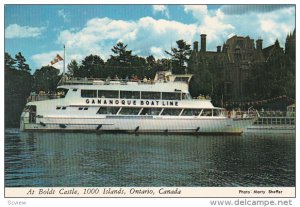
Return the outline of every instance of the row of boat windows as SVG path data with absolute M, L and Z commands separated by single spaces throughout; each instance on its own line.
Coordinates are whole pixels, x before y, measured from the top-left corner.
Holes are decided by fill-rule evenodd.
M 191 109 L 159 108 L 151 108 L 119 107 L 100 107 L 98 111 L 97 110 L 97 114 L 110 115 L 151 115 L 178 116 L 218 116 L 222 115 L 222 111 L 219 109 Z M 88 107 L 79 107 L 78 110 L 81 111 L 85 111 L 89 109 Z M 67 108 L 65 107 L 56 107 L 57 110 L 61 110 L 60 109 L 64 110 Z
M 221 110 L 217 109 L 184 109 L 164 108 L 145 108 L 121 107 L 123 108 L 117 107 L 100 107 L 98 111 L 97 110 L 97 114 L 110 115 L 153 115 L 174 116 L 221 116 L 222 114 Z
M 153 99 L 160 100 L 158 99 L 169 100 L 175 100 L 188 99 L 189 95 L 185 93 L 177 92 L 150 92 L 130 91 L 118 91 L 98 90 L 81 90 L 81 97 L 84 98 L 113 98 L 120 99 L 118 98 L 125 99 Z

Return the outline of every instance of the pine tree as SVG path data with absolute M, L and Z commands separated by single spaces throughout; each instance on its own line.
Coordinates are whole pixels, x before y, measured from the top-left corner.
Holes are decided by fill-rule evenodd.
M 132 58 L 132 51 L 130 50 L 126 50 L 127 46 L 128 45 L 124 45 L 124 43 L 120 42 L 118 42 L 116 46 L 113 46 L 112 51 L 115 55 L 111 55 L 111 58 L 115 60 L 120 63 L 125 64 L 131 64 Z
M 77 74 L 81 77 L 96 78 L 104 77 L 103 76 L 104 62 L 102 58 L 100 56 L 94 55 L 90 54 L 92 55 L 87 56 L 82 62 L 79 68 L 79 73 Z
M 70 76 L 75 77 L 79 77 L 79 66 L 76 60 L 71 60 L 71 61 L 67 66 L 68 72 L 66 73 Z
M 172 57 L 172 61 L 173 71 L 174 73 L 178 73 L 183 74 L 181 73 L 186 73 L 186 65 L 192 52 L 191 47 L 191 45 L 187 44 L 186 43 L 184 40 L 178 40 L 177 42 L 176 40 L 177 46 L 177 48 L 172 47 L 171 50 L 171 52 L 165 51 L 166 53 Z
M 5 53 L 5 67 L 6 71 L 8 69 L 16 69 L 15 63 L 16 65 L 16 60 L 11 57 L 11 55 L 6 52 Z
M 26 62 L 26 61 L 25 57 L 20 53 L 22 52 L 20 52 L 15 55 L 15 56 L 17 63 L 17 67 L 18 69 L 23 71 L 30 72 L 30 70 L 29 66 Z

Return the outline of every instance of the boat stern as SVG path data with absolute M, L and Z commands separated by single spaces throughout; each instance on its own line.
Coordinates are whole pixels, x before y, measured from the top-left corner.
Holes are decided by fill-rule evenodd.
M 252 126 L 257 119 L 257 117 L 246 117 L 244 118 L 232 118 L 232 126 L 234 126 L 234 127 L 233 131 L 234 130 L 237 132 L 243 133 L 248 127 Z

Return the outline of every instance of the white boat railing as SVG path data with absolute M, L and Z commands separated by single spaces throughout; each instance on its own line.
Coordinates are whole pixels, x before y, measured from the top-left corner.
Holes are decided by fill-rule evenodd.
M 32 94 L 27 98 L 27 102 L 43 101 L 44 100 L 57 99 L 62 98 L 64 97 L 60 95 L 50 94 Z
M 270 124 L 270 126 L 275 125 L 295 125 L 295 117 L 262 117 L 258 118 L 256 122 L 255 121 L 254 125 L 265 125 L 269 126 Z
M 159 81 L 151 79 L 126 79 L 102 78 L 62 78 L 58 85 L 119 85 L 138 84 L 150 84 L 161 83 L 165 83 L 168 81 Z

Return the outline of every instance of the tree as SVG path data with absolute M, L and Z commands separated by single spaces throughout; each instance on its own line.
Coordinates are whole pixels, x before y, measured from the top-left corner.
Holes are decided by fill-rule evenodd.
M 24 70 L 16 70 L 15 64 L 16 62 L 9 53 L 5 53 L 5 82 L 4 80 L 5 88 L 5 126 L 8 127 L 18 127 L 20 116 L 30 92 L 32 90 L 33 78 L 31 74 Z
M 177 48 L 171 48 L 171 52 L 165 51 L 166 53 L 172 57 L 172 62 L 173 72 L 175 73 L 179 73 L 181 74 L 186 73 L 186 65 L 188 61 L 192 51 L 191 49 L 191 45 L 187 44 L 186 43 L 184 40 L 178 40 L 177 42 L 176 40 L 177 46 Z
M 25 63 L 26 61 L 25 57 L 20 53 L 22 52 L 20 52 L 15 55 L 15 56 L 17 63 L 17 68 L 20 70 L 27 71 L 25 72 L 30 72 L 30 70 L 29 65 Z
M 135 74 L 139 77 L 143 78 L 144 76 L 148 76 L 147 66 L 146 59 L 143 57 L 137 56 L 133 56 L 131 66 L 130 65 L 128 72 L 127 70 L 127 75 L 131 74 Z
M 79 68 L 78 64 L 76 60 L 71 60 L 71 62 L 67 65 L 67 69 L 68 69 L 67 73 L 69 76 L 78 77 L 79 77 Z
M 154 78 L 157 71 L 157 62 L 154 57 L 155 56 L 151 55 L 147 57 L 146 60 L 146 64 L 147 66 L 144 72 L 144 75 L 149 78 L 153 79 Z
M 111 55 L 111 58 L 122 64 L 131 64 L 132 58 L 132 52 L 131 50 L 127 50 L 126 51 L 127 45 L 123 45 L 125 44 L 121 42 L 118 42 L 116 46 L 113 46 L 112 51 L 115 55 Z
M 50 91 L 54 91 L 56 88 L 59 81 L 59 70 L 51 66 L 45 66 L 40 69 L 37 69 L 34 74 L 34 83 L 35 91 L 46 91 L 44 92 Z
M 16 69 L 15 63 L 16 65 L 16 60 L 11 57 L 11 55 L 6 52 L 5 53 L 5 69 Z
M 132 51 L 131 50 L 127 50 L 127 45 L 121 42 L 118 42 L 117 45 L 113 46 L 113 48 L 111 49 L 113 53 L 107 61 L 106 66 L 107 75 L 109 76 L 113 76 L 117 75 L 120 77 L 125 78 L 125 77 L 135 73 L 134 67 L 133 64 L 133 59 L 137 62 L 139 62 L 136 57 L 132 55 Z
M 295 98 L 295 76 L 291 68 L 290 61 L 290 57 L 286 54 L 280 46 L 278 41 L 276 41 L 267 57 L 265 62 L 253 65 L 250 71 L 250 81 L 248 81 L 245 88 L 246 88 L 249 100 L 260 100 L 271 99 L 285 95 L 291 98 Z M 264 103 L 264 108 L 274 108 L 284 110 L 287 108 L 279 102 L 271 101 Z
M 154 67 L 156 71 L 162 71 L 171 70 L 171 67 L 172 61 L 169 59 L 164 58 L 162 59 L 157 60 L 155 65 Z
M 193 76 L 190 83 L 190 92 L 193 97 L 196 97 L 200 95 L 205 95 L 213 96 L 214 91 L 214 87 L 215 87 L 212 73 L 208 70 L 204 69 L 201 74 L 198 73 Z
M 151 55 L 146 58 L 147 63 L 149 66 L 153 66 L 156 62 L 156 61 L 153 55 Z
M 78 75 L 80 77 L 96 78 L 103 77 L 103 72 L 104 66 L 105 64 L 103 60 L 100 56 L 94 55 L 90 54 L 92 55 L 87 56 L 82 62 L 79 68 Z

